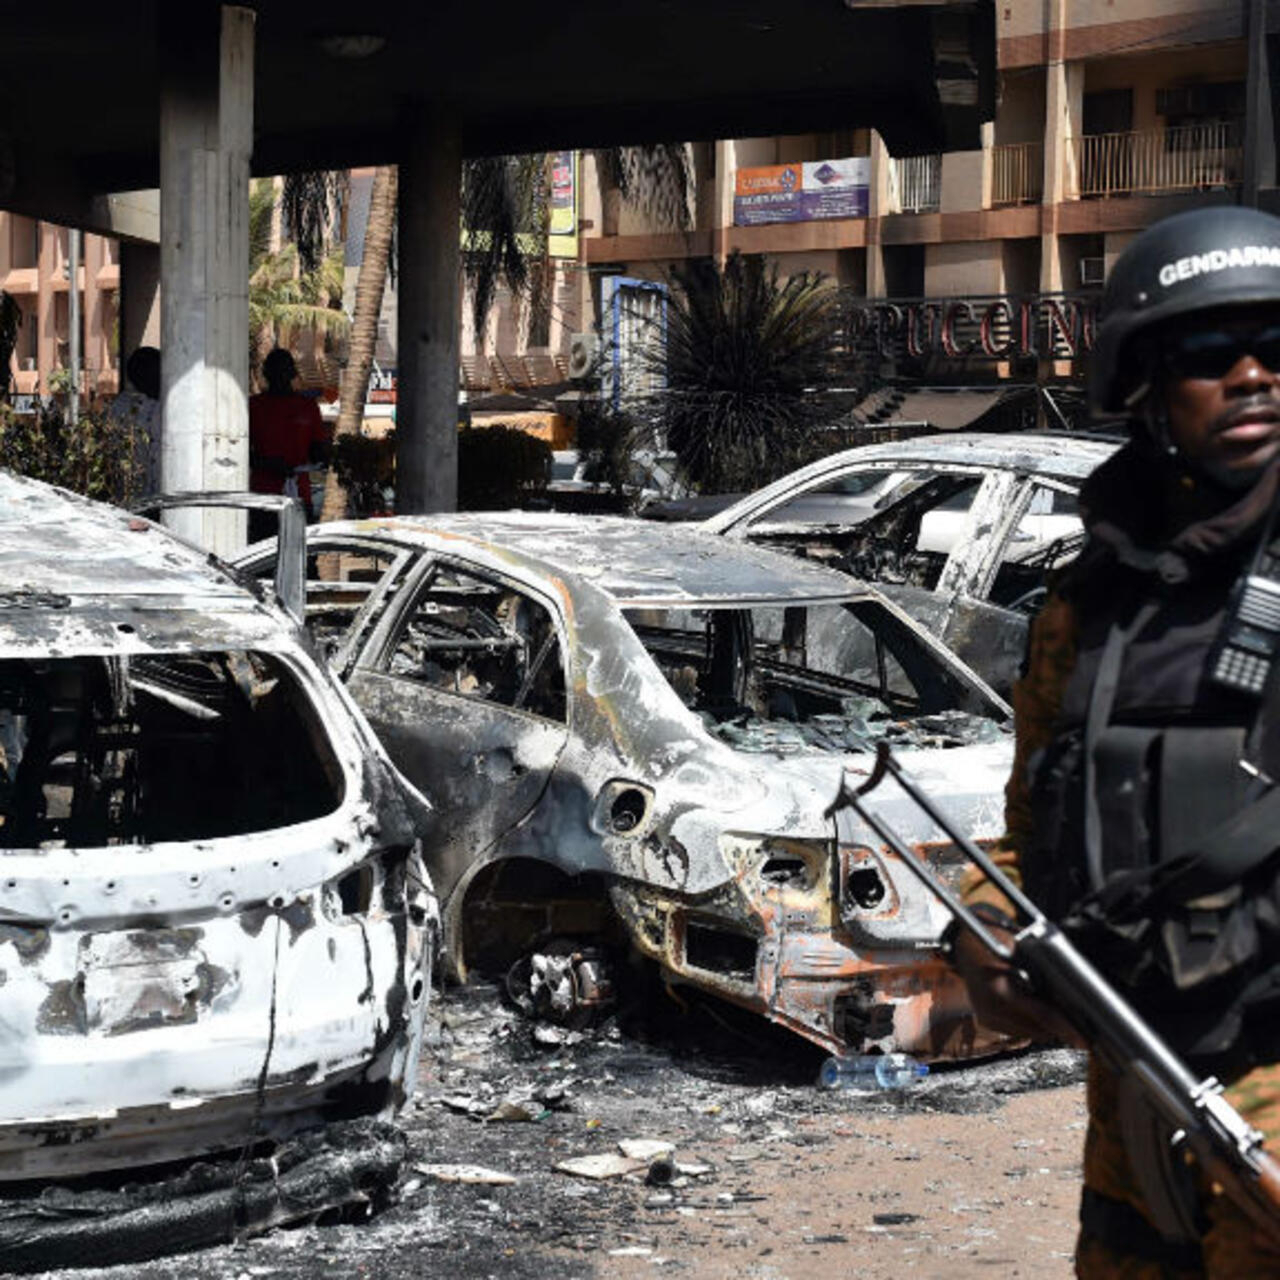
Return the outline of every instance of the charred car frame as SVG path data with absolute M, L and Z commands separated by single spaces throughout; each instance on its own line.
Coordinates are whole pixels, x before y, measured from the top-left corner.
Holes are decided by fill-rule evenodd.
M 413 1087 L 439 918 L 418 842 L 429 808 L 402 781 L 272 591 L 251 592 L 227 569 L 150 521 L 0 472 L 0 1005 L 5 1030 L 0 1040 L 0 1181 L 69 1177 L 241 1148 L 332 1118 L 390 1114 Z
M 975 1025 L 961 986 L 936 951 L 943 913 L 850 814 L 826 818 L 843 769 L 869 769 L 874 742 L 891 735 L 912 767 L 978 839 L 998 835 L 1010 755 L 1006 705 L 932 637 L 880 594 L 830 570 L 690 530 L 632 521 L 514 514 L 353 521 L 308 530 L 307 622 L 400 769 L 431 798 L 443 818 L 429 866 L 441 896 L 446 959 L 458 975 L 521 964 L 564 1005 L 598 997 L 602 985 L 591 944 L 618 932 L 671 982 L 691 985 L 765 1016 L 834 1051 L 902 1048 L 936 1059 L 988 1053 L 997 1041 Z M 901 817 L 921 855 L 945 867 L 949 849 L 912 814 Z M 270 552 L 259 547 L 242 564 L 252 574 L 270 571 Z M 577 949 L 589 962 L 580 969 L 560 963 Z

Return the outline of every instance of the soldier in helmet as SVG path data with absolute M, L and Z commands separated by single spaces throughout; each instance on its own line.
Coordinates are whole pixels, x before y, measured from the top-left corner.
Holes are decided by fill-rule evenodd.
M 1001 857 L 1036 899 L 1197 1072 L 1224 1080 L 1231 1103 L 1280 1149 L 1280 824 L 1274 820 L 1280 748 L 1280 219 L 1251 210 L 1222 208 L 1181 213 L 1144 231 L 1117 261 L 1107 285 L 1091 374 L 1095 409 L 1127 417 L 1130 441 L 1090 477 L 1080 494 L 1088 538 L 1080 557 L 1061 574 L 1033 627 L 1026 670 L 1014 693 L 1017 741 Z M 1077 1274 L 1089 1278 L 1280 1276 L 1280 1252 L 1198 1174 L 1122 1076 L 1091 1062 Z M 1021 1034 L 1061 1030 L 1052 1011 L 1034 1001 L 970 938 L 959 939 L 955 957 L 984 1022 Z M 988 884 L 970 891 L 994 924 L 1004 921 L 1001 899 Z

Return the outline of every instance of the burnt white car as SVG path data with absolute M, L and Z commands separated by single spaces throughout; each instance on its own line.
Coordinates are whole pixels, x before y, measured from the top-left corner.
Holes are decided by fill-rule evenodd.
M 1075 557 L 1084 539 L 1076 499 L 1083 480 L 1119 447 L 1115 438 L 1030 433 L 967 433 L 921 437 L 852 449 L 826 457 L 751 494 L 700 523 L 705 531 L 818 559 L 877 586 L 927 626 L 1002 693 L 1007 691 L 1024 654 L 1027 620 L 1043 598 L 1047 572 Z
M 974 1023 L 963 988 L 936 950 L 946 914 L 851 812 L 827 816 L 844 770 L 869 771 L 875 742 L 891 738 L 904 762 L 979 840 L 999 835 L 1011 753 L 1007 706 L 931 636 L 879 593 L 833 571 L 692 530 L 621 519 L 506 513 L 375 520 L 314 527 L 308 531 L 307 621 L 399 768 L 430 797 L 441 815 L 441 838 L 430 847 L 430 869 L 441 896 L 446 955 L 455 972 L 494 971 L 617 937 L 656 963 L 669 982 L 689 984 L 784 1025 L 835 1052 L 905 1049 L 930 1059 L 987 1053 L 999 1042 Z M 950 873 L 952 850 L 907 806 L 885 806 L 920 853 Z M 250 573 L 269 570 L 270 552 L 258 548 L 243 561 Z M 567 999 L 591 1000 L 601 975 L 595 970 Z
M 4 1029 L 0 1042 L 0 1180 L 79 1175 L 245 1147 L 334 1117 L 389 1116 L 413 1088 L 439 916 L 418 843 L 430 809 L 398 776 L 338 682 L 313 658 L 308 638 L 267 589 L 251 593 L 229 569 L 145 519 L 0 472 L 0 1000 Z

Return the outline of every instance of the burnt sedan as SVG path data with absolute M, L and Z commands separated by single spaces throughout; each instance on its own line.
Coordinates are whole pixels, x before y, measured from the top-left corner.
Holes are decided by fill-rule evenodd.
M 316 662 L 300 625 L 301 592 L 290 615 L 270 590 L 248 591 L 229 569 L 148 521 L 0 471 L 0 1076 L 0 1182 L 81 1175 L 255 1146 L 329 1119 L 391 1115 L 413 1088 L 439 921 L 417 834 L 430 822 L 426 802 L 403 784 L 332 674 Z M 7 1271 L 38 1236 L 7 1207 L 0 1262 Z M 274 1208 L 224 1219 L 242 1231 L 271 1218 Z M 188 1220 L 185 1244 L 207 1238 Z M 80 1239 L 81 1258 L 102 1246 Z
M 1026 433 L 991 434 L 930 435 L 852 449 L 824 458 L 750 494 L 700 524 L 706 531 L 814 558 L 872 582 L 924 624 L 1002 693 L 1008 691 L 1023 656 L 1028 620 L 1042 601 L 1048 572 L 1072 559 L 1084 541 L 1076 498 L 1083 480 L 1119 446 L 1115 438 Z
M 842 770 L 868 770 L 875 742 L 892 737 L 904 761 L 978 839 L 998 835 L 1010 755 L 1006 705 L 931 636 L 877 592 L 827 569 L 693 531 L 618 519 L 512 514 L 353 521 L 309 530 L 308 622 L 399 768 L 432 799 L 442 816 L 429 867 L 441 897 L 446 956 L 457 974 L 515 969 L 564 1013 L 601 998 L 609 977 L 594 960 L 572 965 L 601 940 L 621 939 L 657 964 L 667 982 L 689 984 L 782 1024 L 835 1052 L 905 1049 L 932 1059 L 983 1054 L 997 1042 L 974 1023 L 963 989 L 936 952 L 945 914 L 850 812 L 828 818 Z M 922 856 L 947 869 L 953 851 L 906 806 L 891 813 Z M 243 567 L 261 573 L 269 555 L 255 550 Z

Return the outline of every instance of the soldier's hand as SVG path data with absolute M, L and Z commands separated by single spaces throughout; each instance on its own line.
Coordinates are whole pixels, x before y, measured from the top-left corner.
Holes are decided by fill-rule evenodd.
M 966 985 L 976 1014 L 982 1024 L 992 1030 L 1041 1043 L 1052 1040 L 1077 1048 L 1086 1047 L 1084 1040 L 1057 1010 L 1029 993 L 1019 973 L 1011 964 L 990 952 L 975 936 L 964 929 L 956 939 L 953 950 L 953 963 Z M 1011 943 L 1014 934 L 988 922 L 987 928 L 1000 942 Z

